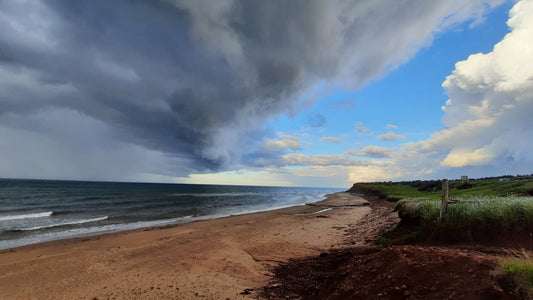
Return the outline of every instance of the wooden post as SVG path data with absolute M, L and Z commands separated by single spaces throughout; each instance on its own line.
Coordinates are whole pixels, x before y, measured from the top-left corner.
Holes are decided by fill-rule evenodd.
M 442 182 L 442 193 L 441 206 L 439 218 L 439 222 L 443 222 L 443 218 L 447 211 L 448 199 L 448 179 L 443 179 Z

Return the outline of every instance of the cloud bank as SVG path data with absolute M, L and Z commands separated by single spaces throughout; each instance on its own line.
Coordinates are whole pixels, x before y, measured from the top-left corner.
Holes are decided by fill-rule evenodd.
M 282 113 L 298 113 L 303 103 L 313 102 L 312 91 L 318 84 L 329 83 L 355 88 L 408 60 L 421 47 L 430 43 L 433 34 L 457 22 L 481 19 L 485 11 L 502 1 L 393 1 L 231 1 L 70 1 L 64 0 L 42 1 L 5 0 L 0 3 L 0 158 L 2 177 L 144 180 L 153 175 L 185 176 L 189 174 L 238 168 L 258 158 L 274 134 L 262 124 Z M 477 91 L 472 87 L 459 85 L 463 77 L 472 75 L 468 67 L 458 66 L 458 71 L 448 80 L 451 103 L 447 106 L 450 116 L 446 126 L 454 126 L 476 116 L 493 122 L 488 128 L 497 128 L 501 134 L 510 130 L 505 118 L 492 112 L 530 108 L 527 103 L 516 98 L 528 70 L 516 69 L 488 78 L 471 78 L 488 83 L 501 82 L 499 89 Z M 445 164 L 469 164 L 506 153 L 508 157 L 523 157 L 529 145 L 522 143 L 512 149 L 504 146 L 512 136 L 453 150 Z M 488 106 L 456 96 L 462 89 L 471 93 L 503 93 L 510 98 Z M 454 159 L 454 153 L 475 149 L 481 152 L 462 163 Z M 460 116 L 458 106 L 469 101 L 472 108 L 469 116 Z M 511 26 L 522 28 L 527 17 L 516 17 Z M 522 75 L 510 81 L 497 76 L 511 76 L 515 70 Z M 322 125 L 326 121 L 318 117 L 311 125 Z M 287 157 L 291 161 L 307 161 L 300 157 Z M 320 157 L 328 165 L 330 158 Z
M 519 1 L 510 11 L 508 25 L 511 31 L 488 53 L 479 53 L 469 56 L 466 60 L 458 62 L 454 71 L 442 84 L 449 98 L 443 107 L 444 115 L 442 119 L 445 128 L 432 134 L 429 139 L 415 143 L 406 143 L 400 151 L 392 153 L 390 166 L 377 170 L 375 179 L 380 181 L 380 172 L 394 173 L 396 178 L 425 178 L 445 177 L 456 178 L 462 175 L 481 177 L 506 174 L 529 174 L 533 168 L 533 119 L 530 115 L 533 111 L 533 38 L 533 1 Z
M 533 120 L 531 116 L 533 109 L 533 47 L 533 1 L 521 1 L 511 9 L 508 24 L 512 31 L 488 53 L 471 55 L 467 60 L 457 63 L 456 68 L 443 84 L 450 98 L 444 109 L 446 113 L 443 119 L 444 124 L 457 133 L 458 137 L 464 139 L 468 136 L 469 132 L 460 132 L 460 128 L 475 124 L 471 130 L 475 132 L 476 138 L 462 143 L 459 147 L 453 146 L 441 165 L 456 167 L 467 166 L 527 163 L 529 167 L 533 166 L 533 158 L 531 154 L 533 147 Z
M 360 150 L 354 150 L 354 149 L 346 151 L 345 155 L 346 154 L 352 156 L 364 157 L 373 158 L 390 158 L 392 153 L 394 150 L 390 148 L 383 147 L 372 145 L 368 146 L 367 146 Z

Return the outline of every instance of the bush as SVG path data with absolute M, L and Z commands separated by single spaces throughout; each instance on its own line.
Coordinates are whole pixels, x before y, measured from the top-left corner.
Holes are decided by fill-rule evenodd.
M 533 259 L 530 253 L 523 250 L 521 251 L 510 252 L 510 255 L 500 259 L 497 271 L 500 278 L 499 281 L 509 290 L 514 294 L 525 299 L 533 299 Z
M 377 236 L 375 240 L 375 244 L 379 246 L 379 247 L 386 248 L 391 246 L 392 244 L 391 240 L 387 238 L 381 236 Z
M 385 199 L 387 198 L 387 193 L 382 189 L 378 187 L 368 185 L 364 184 L 354 184 L 353 187 L 347 192 L 356 193 L 360 193 L 366 196 L 373 196 Z
M 397 211 L 401 219 L 406 221 L 410 220 L 419 221 L 430 221 L 434 219 L 439 216 L 440 205 L 440 201 L 429 200 L 422 198 L 410 198 L 408 199 L 403 199 L 397 202 L 395 206 L 394 210 Z
M 419 239 L 421 235 L 421 233 L 418 229 L 407 234 L 405 234 L 401 237 L 401 241 L 408 244 L 417 242 Z
M 473 187 L 473 184 L 469 183 L 463 183 L 461 184 L 456 187 L 458 190 L 462 190 L 469 189 Z

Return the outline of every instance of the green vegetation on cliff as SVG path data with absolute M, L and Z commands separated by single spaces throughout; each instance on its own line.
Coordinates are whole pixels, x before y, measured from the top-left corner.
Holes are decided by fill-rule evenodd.
M 518 234 L 516 241 L 521 245 L 528 245 L 530 238 L 529 233 L 533 231 L 533 178 L 509 178 L 508 177 L 486 180 L 474 180 L 464 183 L 458 180 L 449 182 L 449 199 L 458 200 L 450 204 L 443 219 L 439 219 L 442 193 L 442 184 L 441 180 L 425 181 L 360 183 L 355 184 L 349 191 L 371 197 L 376 197 L 396 202 L 395 208 L 401 219 L 399 230 L 403 232 L 402 241 L 466 242 L 488 240 L 493 237 L 507 236 L 507 233 Z
M 367 196 L 375 196 L 386 199 L 390 201 L 396 201 L 407 198 L 424 198 L 428 200 L 438 200 L 441 196 L 442 185 L 440 180 L 430 180 L 428 181 L 381 182 L 367 183 L 357 183 L 348 191 L 354 193 L 360 193 Z M 484 181 L 472 181 L 468 183 L 463 183 L 460 181 L 451 181 L 449 187 L 449 194 L 452 199 L 458 198 L 486 196 L 495 196 L 499 197 L 514 196 L 533 196 L 533 179 L 525 179 L 521 180 L 510 180 L 500 181 L 496 180 Z
M 512 196 L 504 197 L 484 196 L 482 197 L 461 197 L 458 203 L 449 205 L 445 217 L 441 222 L 443 225 L 450 224 L 469 226 L 486 226 L 497 227 L 505 229 L 520 229 L 533 224 L 533 198 L 529 197 L 518 197 Z M 434 222 L 438 220 L 440 211 L 440 200 L 429 200 L 422 198 L 407 198 L 397 202 L 395 209 L 399 214 L 402 220 L 416 221 L 424 223 L 427 222 Z

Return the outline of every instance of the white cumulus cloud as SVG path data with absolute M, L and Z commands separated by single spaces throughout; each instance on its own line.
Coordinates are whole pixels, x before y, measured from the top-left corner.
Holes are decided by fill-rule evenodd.
M 506 35 L 502 41 L 495 45 L 493 51 L 486 54 L 480 53 L 472 55 L 466 60 L 457 63 L 456 68 L 443 84 L 450 98 L 445 107 L 444 124 L 456 134 L 449 137 L 451 144 L 448 149 L 449 153 L 442 162 L 442 165 L 456 167 L 495 164 L 526 164 L 533 167 L 533 158 L 530 154 L 533 149 L 533 120 L 531 116 L 533 109 L 533 1 L 520 1 L 511 9 L 508 24 L 512 31 Z M 483 124 L 474 128 L 469 128 L 472 123 Z
M 507 24 L 511 30 L 489 53 L 479 53 L 469 56 L 466 60 L 458 62 L 454 71 L 442 84 L 449 98 L 444 107 L 443 121 L 445 128 L 435 132 L 427 140 L 404 144 L 400 151 L 394 152 L 391 156 L 392 165 L 383 166 L 383 180 L 391 177 L 387 174 L 393 173 L 399 178 L 447 177 L 451 178 L 466 174 L 479 177 L 507 174 L 530 173 L 533 169 L 533 120 L 531 116 L 533 109 L 533 0 L 519 1 L 511 10 Z

